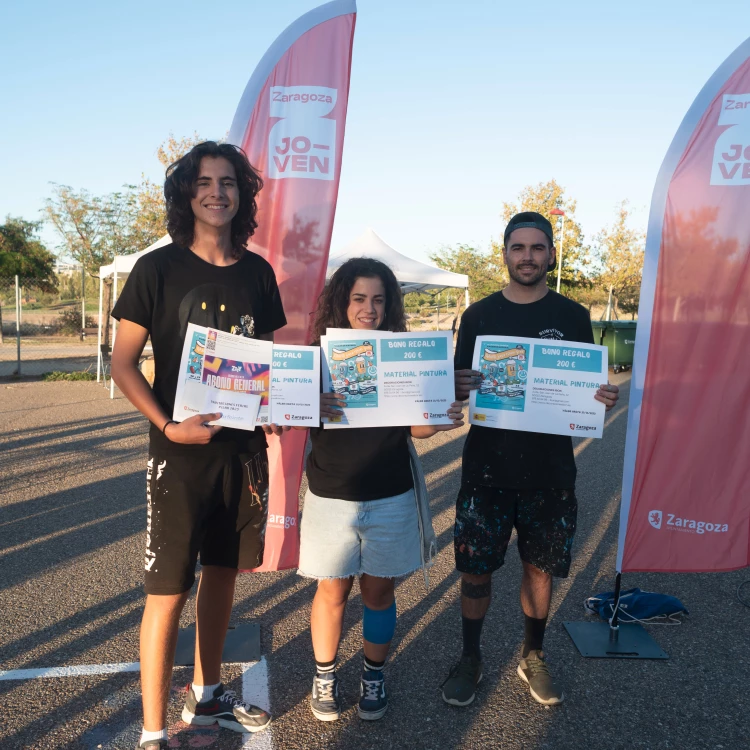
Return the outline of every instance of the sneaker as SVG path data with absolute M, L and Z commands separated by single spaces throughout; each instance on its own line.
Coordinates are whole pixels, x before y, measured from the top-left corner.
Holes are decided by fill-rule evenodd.
M 136 750 L 166 750 L 168 747 L 168 740 L 158 739 L 160 740 L 148 740 L 143 742 L 136 746 Z
M 469 654 L 464 654 L 459 661 L 451 670 L 448 676 L 441 686 L 443 700 L 450 705 L 465 706 L 472 703 L 476 694 L 476 688 L 483 678 L 482 667 L 482 662 L 474 656 Z
M 381 718 L 385 713 L 388 707 L 388 701 L 384 685 L 384 676 L 382 671 L 366 670 L 362 673 L 360 688 L 360 698 L 358 708 L 359 717 L 365 720 L 376 720 Z
M 339 682 L 335 671 L 327 673 L 317 674 L 314 678 L 310 704 L 313 715 L 321 721 L 330 721 L 339 720 L 341 713 L 341 702 L 339 694 Z
M 222 683 L 215 690 L 212 698 L 199 703 L 196 699 L 192 686 L 189 687 L 188 694 L 182 713 L 182 719 L 186 724 L 204 726 L 212 725 L 217 722 L 221 727 L 244 733 L 260 731 L 271 723 L 271 716 L 261 708 L 244 703 L 237 697 L 234 691 L 225 689 Z
M 562 703 L 564 699 L 563 690 L 553 681 L 541 650 L 531 650 L 526 658 L 522 658 L 517 669 L 518 675 L 528 684 L 532 697 L 539 703 L 545 705 L 554 705 Z

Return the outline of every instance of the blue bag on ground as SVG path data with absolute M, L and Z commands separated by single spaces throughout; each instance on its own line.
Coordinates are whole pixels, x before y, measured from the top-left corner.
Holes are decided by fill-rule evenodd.
M 674 623 L 679 623 L 678 615 L 690 613 L 678 598 L 668 595 L 642 591 L 638 587 L 620 592 L 620 601 L 618 617 L 620 622 L 655 623 L 660 620 L 664 620 Z M 599 615 L 602 619 L 609 621 L 613 614 L 615 603 L 614 592 L 607 592 L 590 597 L 584 601 L 584 606 L 589 613 Z

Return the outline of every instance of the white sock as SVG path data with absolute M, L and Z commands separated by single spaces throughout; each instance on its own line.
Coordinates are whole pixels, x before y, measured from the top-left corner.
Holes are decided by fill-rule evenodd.
M 138 744 L 142 744 L 146 741 L 153 740 L 168 740 L 167 728 L 165 728 L 159 731 L 147 731 L 143 729 L 141 734 L 140 743 Z
M 199 686 L 193 683 L 192 688 L 196 698 L 199 703 L 213 697 L 215 690 L 219 687 L 221 683 L 218 683 L 213 685 Z

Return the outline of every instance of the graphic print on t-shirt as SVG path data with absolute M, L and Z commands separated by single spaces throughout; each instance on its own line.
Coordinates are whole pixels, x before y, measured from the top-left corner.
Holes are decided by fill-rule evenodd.
M 242 310 L 242 303 L 237 300 L 233 290 L 226 286 L 214 284 L 203 284 L 193 289 L 184 296 L 179 306 L 180 336 L 184 341 L 188 323 L 192 323 L 204 327 L 227 331 L 239 335 L 254 337 L 255 327 L 252 311 Z

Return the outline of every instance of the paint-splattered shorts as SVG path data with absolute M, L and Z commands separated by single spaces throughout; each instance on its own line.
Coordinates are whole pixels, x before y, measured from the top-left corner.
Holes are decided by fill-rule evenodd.
M 502 567 L 513 527 L 517 530 L 519 554 L 522 560 L 555 577 L 567 578 L 571 561 L 571 548 L 576 529 L 577 501 L 574 489 L 503 489 L 464 482 L 458 494 L 454 532 L 454 547 L 457 569 L 461 572 L 477 575 L 490 573 Z
M 145 567 L 145 590 L 147 594 L 177 594 L 190 590 L 195 580 L 195 568 L 199 555 L 201 564 L 246 570 L 258 567 L 262 562 L 268 502 L 268 464 L 264 449 L 259 453 L 231 455 L 176 455 L 160 456 L 152 452 L 149 457 L 147 475 L 147 529 Z

